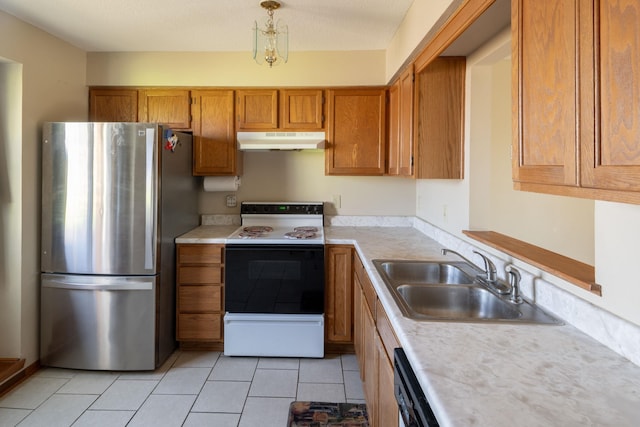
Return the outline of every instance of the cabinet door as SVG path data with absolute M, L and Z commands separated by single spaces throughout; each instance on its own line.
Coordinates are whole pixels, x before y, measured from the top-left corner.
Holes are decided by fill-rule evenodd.
M 388 111 L 389 120 L 388 123 L 388 140 L 386 158 L 386 171 L 388 175 L 396 176 L 399 175 L 400 136 L 401 129 L 400 118 L 400 86 L 401 82 L 398 80 L 389 88 L 388 93 L 389 98 Z
M 416 177 L 422 179 L 463 179 L 464 127 L 464 89 L 466 61 L 464 57 L 440 57 L 431 62 L 422 70 L 416 72 L 417 107 L 414 121 L 416 125 L 416 147 L 418 152 Z
M 414 153 L 413 144 L 413 121 L 414 85 L 414 76 L 413 67 L 411 66 L 400 76 L 399 93 L 399 134 L 398 157 L 398 175 L 403 176 L 413 176 Z
M 237 104 L 238 130 L 266 130 L 278 128 L 278 91 L 275 89 L 254 89 L 250 90 L 238 90 L 236 93 Z
M 353 331 L 354 349 L 358 363 L 360 375 L 360 379 L 364 381 L 364 343 L 363 320 L 363 313 L 362 306 L 363 308 L 364 297 L 361 285 L 358 277 L 355 273 L 353 276 L 354 289 L 353 312 Z
M 382 175 L 385 170 L 386 126 L 386 89 L 354 89 L 328 90 L 328 146 L 325 150 L 325 175 Z
M 353 343 L 353 331 L 352 312 L 353 297 L 352 299 L 353 285 L 352 281 L 353 273 L 352 261 L 353 253 L 353 249 L 349 246 L 337 246 L 329 245 L 326 249 L 326 279 L 325 302 L 326 330 L 326 338 L 328 342 L 345 343 Z
M 193 115 L 194 145 L 194 175 L 236 175 L 240 173 L 239 153 L 236 146 L 234 122 L 234 94 L 232 90 L 204 90 L 193 92 L 193 103 L 192 107 Z
M 377 418 L 378 408 L 378 368 L 379 352 L 377 347 L 379 339 L 376 329 L 374 318 L 367 305 L 363 304 L 362 308 L 364 351 L 364 372 L 363 389 L 365 397 L 369 419 L 369 423 L 371 427 L 379 426 Z
M 141 90 L 139 93 L 138 117 L 140 122 L 150 122 L 163 124 L 173 129 L 191 129 L 190 91 L 173 89 L 167 90 L 160 90 L 152 89 L 150 90 Z
M 512 12 L 512 33 L 513 71 L 512 80 L 514 120 L 513 124 L 514 142 L 512 161 L 513 180 L 517 182 L 574 186 L 578 184 L 576 158 L 579 142 L 577 132 L 578 99 L 577 38 L 577 0 L 565 1 L 514 0 Z
M 389 137 L 387 155 L 387 174 L 397 176 L 413 176 L 413 170 L 413 86 L 413 66 L 409 67 L 389 89 Z
M 398 405 L 395 397 L 394 388 L 394 372 L 393 365 L 386 353 L 382 341 L 379 336 L 376 345 L 378 368 L 377 386 L 378 390 L 377 412 L 375 419 L 378 427 L 397 427 L 399 422 Z
M 280 118 L 280 128 L 284 129 L 301 130 L 316 130 L 323 129 L 324 125 L 324 99 L 322 90 L 317 90 L 294 89 L 290 90 L 280 90 L 281 113 Z
M 600 189 L 631 191 L 640 192 L 640 27 L 637 22 L 640 17 L 640 3 L 636 1 L 600 0 L 593 2 L 595 9 L 591 9 L 591 2 L 580 2 L 580 46 L 581 94 L 594 93 L 595 103 L 589 97 L 581 96 L 581 123 L 583 139 L 581 170 L 581 186 Z
M 138 122 L 137 110 L 138 100 L 138 91 L 134 89 L 90 89 L 89 94 L 89 120 L 101 122 Z

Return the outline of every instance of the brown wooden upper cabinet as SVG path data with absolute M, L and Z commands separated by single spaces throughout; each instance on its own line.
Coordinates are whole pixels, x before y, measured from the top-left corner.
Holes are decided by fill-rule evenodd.
M 193 102 L 192 106 L 193 122 L 193 140 L 194 160 L 193 171 L 194 175 L 237 175 L 241 173 L 241 155 L 236 146 L 234 107 L 234 90 L 197 90 L 192 92 Z
M 640 3 L 611 0 L 578 0 L 558 2 L 553 0 L 512 0 L 513 170 L 514 188 L 522 190 L 633 203 L 640 203 L 640 91 L 636 88 L 640 77 L 640 44 L 632 42 L 640 39 L 640 26 L 629 20 L 640 15 Z
M 421 179 L 463 179 L 464 141 L 464 98 L 466 59 L 462 57 L 438 57 L 420 70 L 416 70 L 415 77 L 416 95 L 417 97 L 413 131 L 415 135 L 416 156 L 415 177 Z
M 324 128 L 324 101 L 323 90 L 317 89 L 285 89 L 280 91 L 280 109 L 281 113 L 280 118 L 280 127 L 284 129 L 307 130 L 320 130 Z
M 139 122 L 145 122 L 160 123 L 176 130 L 191 128 L 190 97 L 190 90 L 172 89 L 149 89 L 149 90 L 139 90 L 138 114 Z
M 236 92 L 237 104 L 238 130 L 272 130 L 276 129 L 289 130 L 318 130 L 324 128 L 323 95 L 323 90 L 309 89 L 243 89 Z
M 275 89 L 248 89 L 246 90 L 240 90 L 236 91 L 238 126 L 238 130 L 269 130 L 278 128 L 278 91 Z
M 414 160 L 413 139 L 413 103 L 414 79 L 413 66 L 409 66 L 389 89 L 389 133 L 387 153 L 387 167 L 386 174 L 394 176 L 413 176 L 413 164 Z
M 89 120 L 99 122 L 138 122 L 138 91 L 135 89 L 108 89 L 92 88 L 89 92 Z
M 325 175 L 383 175 L 385 171 L 386 125 L 386 88 L 368 88 L 366 89 L 337 89 L 328 91 L 328 108 L 327 145 L 325 149 Z

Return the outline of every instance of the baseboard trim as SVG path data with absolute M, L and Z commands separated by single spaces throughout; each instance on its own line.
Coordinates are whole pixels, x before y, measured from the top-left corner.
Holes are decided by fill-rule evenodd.
M 35 362 L 23 369 L 21 368 L 24 366 L 25 360 L 20 358 L 21 363 L 19 362 L 20 366 L 15 372 L 9 375 L 4 376 L 4 370 L 1 375 L 4 377 L 1 381 L 5 381 L 0 384 L 0 397 L 1 397 L 31 376 L 40 369 L 40 364 L 39 360 Z

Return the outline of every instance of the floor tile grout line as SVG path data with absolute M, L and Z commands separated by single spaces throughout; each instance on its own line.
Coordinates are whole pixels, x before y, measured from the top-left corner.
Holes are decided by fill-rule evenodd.
M 346 371 L 357 372 L 353 369 L 347 369 L 347 365 L 351 368 L 353 361 L 347 361 L 344 355 L 328 355 L 330 360 L 337 357 L 342 381 L 326 383 L 314 381 L 312 377 L 305 382 L 301 381 L 303 365 L 301 358 L 296 358 L 297 369 L 292 368 L 286 364 L 279 366 L 275 363 L 271 366 L 265 362 L 268 358 L 258 358 L 252 368 L 249 381 L 241 380 L 216 379 L 212 378 L 213 372 L 217 365 L 222 360 L 223 354 L 218 352 L 210 367 L 206 361 L 204 366 L 200 366 L 197 357 L 186 359 L 180 362 L 180 352 L 176 353 L 168 364 L 162 365 L 162 371 L 156 376 L 132 378 L 124 378 L 129 372 L 119 372 L 104 391 L 98 394 L 92 393 L 60 393 L 59 391 L 77 375 L 75 371 L 69 378 L 51 377 L 62 381 L 62 384 L 40 404 L 36 408 L 40 407 L 55 395 L 63 396 L 74 395 L 94 396 L 92 402 L 73 422 L 77 422 L 84 414 L 97 411 L 104 412 L 131 412 L 132 414 L 127 424 L 131 422 L 152 396 L 163 396 L 175 394 L 171 392 L 163 393 L 156 393 L 161 383 L 173 369 L 182 368 L 206 368 L 207 372 L 202 383 L 195 394 L 192 392 L 180 395 L 194 397 L 193 401 L 185 413 L 182 423 L 184 425 L 191 414 L 233 414 L 238 416 L 238 425 L 240 425 L 245 415 L 250 398 L 261 399 L 290 399 L 294 401 L 300 398 L 300 387 L 304 384 L 316 384 L 321 385 L 330 384 L 339 385 L 344 394 L 345 403 L 349 401 L 347 393 Z M 249 388 L 247 392 L 243 397 L 241 412 L 237 413 L 198 411 L 193 411 L 196 401 L 209 381 L 213 382 L 217 381 L 248 382 Z M 124 380 L 141 381 L 155 381 L 155 383 L 140 405 L 135 410 L 90 408 L 104 393 L 118 381 Z M 250 396 L 250 389 L 257 377 L 258 369 L 264 372 L 273 370 L 286 371 L 296 371 L 295 396 Z M 33 413 L 36 409 L 26 409 L 27 415 L 20 422 Z M 312 362 L 307 369 L 314 369 Z M 196 363 L 190 367 L 189 363 Z M 334 363 L 329 362 L 329 367 Z M 363 399 L 353 399 L 359 401 Z
M 251 377 L 251 381 L 249 382 L 249 386 L 247 390 L 247 392 L 244 398 L 244 400 L 238 421 L 238 425 L 239 427 L 242 422 L 243 414 L 244 414 L 247 404 L 249 397 L 250 390 L 255 377 L 255 373 L 260 360 L 260 358 L 258 358 L 255 369 L 253 370 L 253 374 Z

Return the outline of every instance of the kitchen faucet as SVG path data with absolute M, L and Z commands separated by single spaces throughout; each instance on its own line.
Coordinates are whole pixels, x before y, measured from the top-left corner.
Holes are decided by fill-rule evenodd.
M 510 293 L 508 286 L 497 278 L 497 270 L 495 264 L 486 256 L 475 250 L 472 252 L 482 257 L 485 266 L 484 270 L 476 265 L 459 253 L 453 250 L 442 248 L 442 254 L 452 253 L 458 256 L 477 270 L 482 272 L 484 275 L 478 275 L 477 279 L 481 282 L 492 288 L 495 291 L 502 295 Z
M 486 256 L 474 250 L 473 253 L 479 255 L 483 260 L 485 268 L 485 273 L 487 282 L 494 284 L 497 279 L 497 270 L 495 264 Z

